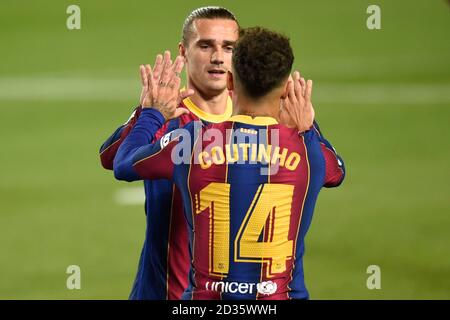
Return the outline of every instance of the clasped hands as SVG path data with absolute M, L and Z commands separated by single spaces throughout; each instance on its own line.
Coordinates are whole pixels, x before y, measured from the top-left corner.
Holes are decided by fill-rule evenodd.
M 166 121 L 176 118 L 184 114 L 190 113 L 187 109 L 178 107 L 182 100 L 194 94 L 193 89 L 188 89 L 180 92 L 180 87 L 181 83 L 180 74 L 184 66 L 184 58 L 181 56 L 177 56 L 174 62 L 171 59 L 170 51 L 165 51 L 163 55 L 159 54 L 156 58 L 153 69 L 149 64 L 140 66 L 140 74 L 142 87 L 140 103 L 143 108 L 154 108 L 161 112 Z M 297 70 L 289 78 L 285 93 L 280 99 L 280 108 L 278 118 L 280 123 L 292 128 L 296 128 L 300 133 L 309 130 L 313 124 L 315 113 L 311 100 L 312 90 L 313 85 L 312 80 L 305 80 Z

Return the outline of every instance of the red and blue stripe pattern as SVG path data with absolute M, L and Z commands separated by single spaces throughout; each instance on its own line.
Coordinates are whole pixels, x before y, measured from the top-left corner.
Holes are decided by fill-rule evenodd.
M 191 153 L 190 162 L 175 165 L 171 160 L 172 149 L 183 140 L 176 131 L 171 134 L 169 143 L 145 145 L 139 142 L 154 129 L 155 110 L 145 110 L 138 122 L 119 150 L 116 161 L 122 169 L 117 170 L 116 177 L 124 180 L 165 178 L 173 180 L 179 189 L 182 197 L 189 234 L 189 244 L 192 262 L 189 277 L 189 285 L 182 299 L 305 299 L 309 297 L 304 282 L 302 260 L 304 249 L 304 238 L 310 225 L 318 194 L 323 186 L 330 187 L 339 185 L 344 178 L 345 170 L 342 160 L 318 130 L 313 129 L 299 135 L 297 131 L 280 125 L 272 118 L 254 118 L 238 116 L 223 123 L 200 126 L 200 133 L 191 122 L 185 128 L 190 133 Z M 223 139 L 211 139 L 211 129 L 219 132 Z

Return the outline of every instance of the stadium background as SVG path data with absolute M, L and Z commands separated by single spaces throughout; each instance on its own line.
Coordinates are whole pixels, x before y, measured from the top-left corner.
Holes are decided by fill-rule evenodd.
M 0 135 L 2 139 L 0 157 L 0 299 L 127 299 L 134 278 L 145 229 L 143 205 L 139 203 L 139 183 L 129 185 L 115 181 L 111 173 L 100 168 L 98 148 L 114 129 L 126 120 L 139 96 L 138 64 L 152 62 L 156 53 L 166 48 L 176 53 L 182 22 L 189 11 L 203 5 L 223 5 L 235 13 L 243 26 L 262 25 L 285 33 L 291 37 L 296 56 L 295 67 L 315 82 L 313 97 L 318 120 L 325 134 L 335 145 L 346 161 L 349 175 L 341 188 L 321 192 L 312 225 L 306 240 L 305 273 L 312 299 L 450 299 L 450 187 L 450 128 L 450 14 L 448 1 L 365 1 L 168 1 L 21 1 L 3 0 L 0 5 Z M 382 30 L 371 30 L 366 28 L 367 8 L 370 4 L 381 5 Z M 66 285 L 66 267 L 73 264 L 81 266 L 81 290 L 67 290 Z M 81 30 L 68 30 L 66 9 L 71 3 L 81 6 Z M 382 290 L 367 290 L 368 265 L 380 265 Z

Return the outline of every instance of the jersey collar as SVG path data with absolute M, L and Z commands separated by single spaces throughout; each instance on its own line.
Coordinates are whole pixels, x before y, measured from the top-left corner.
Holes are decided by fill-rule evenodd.
M 191 112 L 201 119 L 211 123 L 218 123 L 223 122 L 229 119 L 232 114 L 232 101 L 230 97 L 228 95 L 227 100 L 227 104 L 225 112 L 222 114 L 212 114 L 204 111 L 197 106 L 189 97 L 183 100 L 183 103 L 189 110 Z
M 273 125 L 278 124 L 278 122 L 275 118 L 263 116 L 259 117 L 256 117 L 252 118 L 251 116 L 245 115 L 237 115 L 230 117 L 228 120 L 230 121 L 239 122 L 252 125 Z

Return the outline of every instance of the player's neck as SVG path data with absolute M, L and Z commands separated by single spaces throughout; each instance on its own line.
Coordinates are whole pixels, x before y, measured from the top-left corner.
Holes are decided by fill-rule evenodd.
M 199 91 L 194 89 L 196 93 L 190 97 L 191 101 L 199 108 L 205 112 L 211 114 L 217 115 L 221 115 L 225 113 L 227 107 L 227 103 L 229 95 L 228 90 L 224 90 L 221 94 L 212 96 L 208 96 L 203 94 Z
M 270 97 L 263 98 L 256 100 L 252 98 L 249 98 L 243 95 L 237 95 L 233 97 L 233 115 L 247 115 L 253 117 L 270 117 L 274 118 L 278 120 L 279 112 L 280 100 Z

